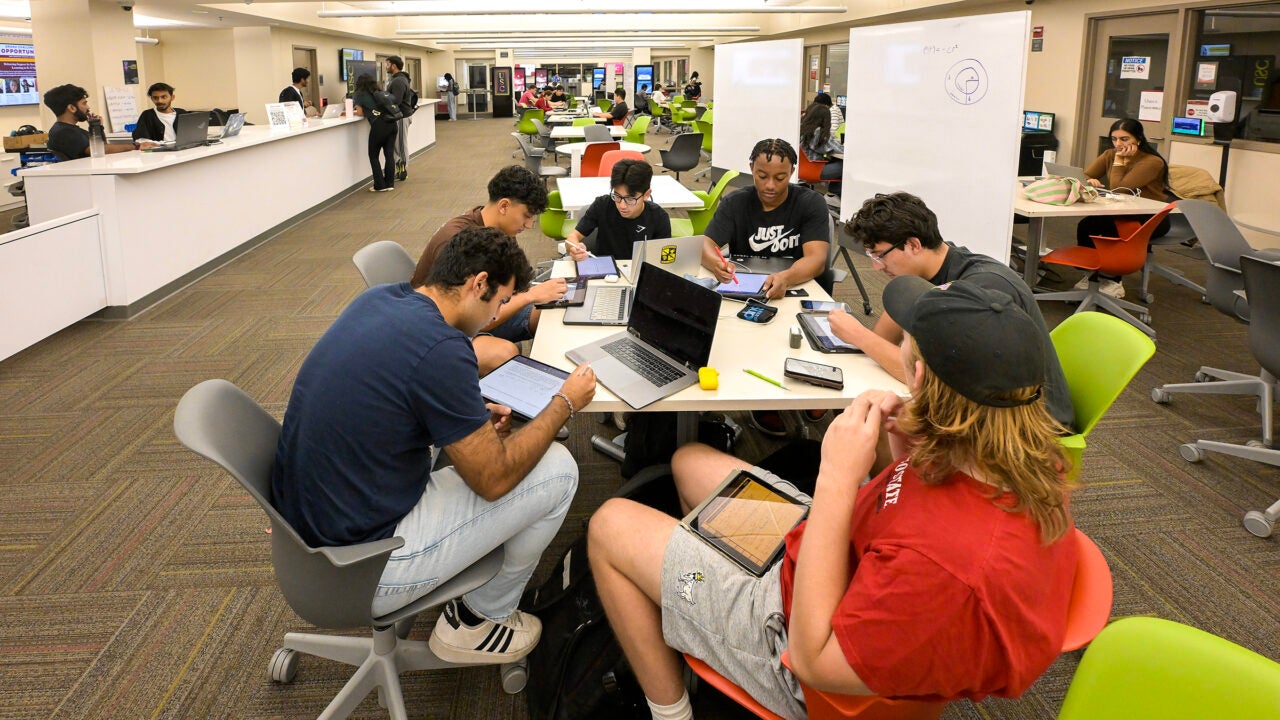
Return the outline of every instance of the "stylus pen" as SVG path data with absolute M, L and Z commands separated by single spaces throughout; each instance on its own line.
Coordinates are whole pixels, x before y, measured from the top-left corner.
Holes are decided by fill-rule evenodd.
M 776 386 L 785 390 L 790 390 L 780 382 L 751 369 L 744 368 L 744 372 L 766 382 Z
M 581 244 L 575 243 L 566 240 L 566 243 L 585 250 L 586 249 L 585 244 Z M 591 251 L 587 250 L 587 255 L 589 258 L 593 258 L 597 257 Z
M 720 256 L 726 267 L 731 273 L 731 278 L 736 286 L 739 282 L 736 276 L 736 270 L 732 264 L 725 257 L 719 246 L 715 245 L 717 252 Z

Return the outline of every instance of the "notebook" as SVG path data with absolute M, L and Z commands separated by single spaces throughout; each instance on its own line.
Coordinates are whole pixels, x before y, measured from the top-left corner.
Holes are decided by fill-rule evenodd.
M 715 332 L 721 301 L 718 293 L 647 263 L 639 263 L 639 277 L 626 330 L 595 342 L 566 352 L 566 357 L 576 364 L 590 362 L 599 382 L 632 407 L 639 409 L 697 383 L 697 370 L 708 363 Z

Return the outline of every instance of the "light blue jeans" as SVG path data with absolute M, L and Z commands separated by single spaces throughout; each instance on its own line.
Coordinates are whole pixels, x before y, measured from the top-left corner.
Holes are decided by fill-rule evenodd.
M 577 489 L 578 465 L 564 446 L 553 443 L 532 471 L 513 489 L 495 502 L 486 501 L 469 488 L 452 466 L 433 472 L 424 494 L 410 513 L 398 523 L 394 534 L 407 542 L 390 556 L 372 603 L 373 616 L 380 616 L 409 604 L 473 564 L 500 545 L 505 549 L 505 560 L 498 574 L 489 582 L 464 596 L 467 606 L 476 614 L 498 622 L 505 619 L 515 610 L 522 593 L 544 551 L 559 530 Z
M 450 120 L 456 120 L 457 108 L 456 109 L 457 100 L 457 96 L 447 90 L 445 92 Z

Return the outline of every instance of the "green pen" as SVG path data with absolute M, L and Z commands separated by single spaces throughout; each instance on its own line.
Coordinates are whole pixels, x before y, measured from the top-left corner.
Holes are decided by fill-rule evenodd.
M 744 368 L 744 372 L 755 377 L 785 390 L 790 390 L 780 382 L 751 369 Z

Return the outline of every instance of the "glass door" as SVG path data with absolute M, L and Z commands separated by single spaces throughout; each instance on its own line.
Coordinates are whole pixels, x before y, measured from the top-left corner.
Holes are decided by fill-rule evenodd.
M 1163 154 L 1167 155 L 1166 132 L 1176 111 L 1178 76 L 1176 39 L 1179 35 L 1179 15 L 1172 12 L 1146 14 L 1140 17 L 1103 18 L 1092 20 L 1093 24 L 1089 95 L 1082 114 L 1085 119 L 1082 130 L 1077 136 L 1073 160 L 1076 165 L 1087 166 L 1098 154 L 1110 148 L 1109 129 L 1116 120 L 1125 117 L 1142 121 L 1147 138 Z

